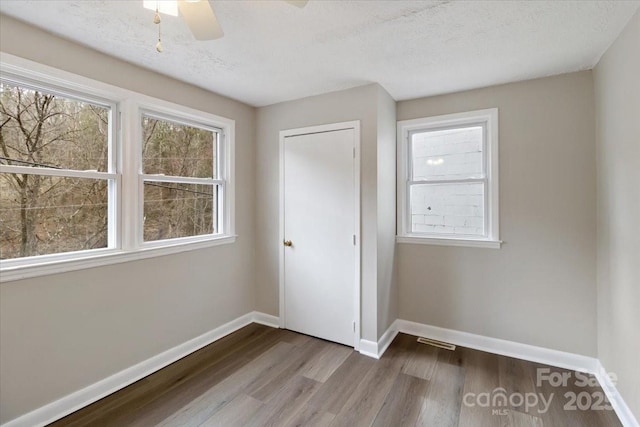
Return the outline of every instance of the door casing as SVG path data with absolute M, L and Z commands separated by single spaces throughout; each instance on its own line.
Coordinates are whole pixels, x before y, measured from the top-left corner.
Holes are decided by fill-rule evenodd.
M 285 255 L 283 242 L 284 238 L 284 209 L 284 143 L 286 137 L 317 133 L 323 133 L 341 130 L 353 129 L 355 136 L 354 169 L 354 187 L 355 237 L 354 290 L 354 339 L 353 346 L 355 350 L 359 350 L 361 331 L 361 228 L 360 179 L 360 120 L 292 129 L 280 131 L 279 144 L 279 324 L 282 329 L 286 326 L 285 301 L 284 260 Z

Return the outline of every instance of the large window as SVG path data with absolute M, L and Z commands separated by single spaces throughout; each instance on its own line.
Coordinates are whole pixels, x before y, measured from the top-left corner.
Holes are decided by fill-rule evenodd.
M 113 106 L 104 101 L 92 100 L 4 80 L 0 85 L 0 164 L 2 168 L 0 175 L 0 260 L 110 247 L 114 247 L 109 218 L 113 214 L 108 207 L 114 203 L 116 177 L 112 153 L 113 119 Z
M 398 144 L 399 148 L 398 183 L 399 197 L 398 212 L 399 216 L 398 233 L 400 242 L 411 243 L 455 244 L 461 245 L 499 247 L 498 223 L 498 165 L 497 108 L 479 111 L 398 122 Z
M 2 281 L 159 255 L 234 241 L 233 206 L 233 121 L 31 63 L 27 66 L 1 63 L 0 94 L 0 276 Z

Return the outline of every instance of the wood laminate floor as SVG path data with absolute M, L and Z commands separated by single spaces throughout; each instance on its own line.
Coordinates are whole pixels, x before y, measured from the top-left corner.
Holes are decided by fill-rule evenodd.
M 288 331 L 252 324 L 101 400 L 52 424 L 56 426 L 356 426 L 459 426 L 480 427 L 621 426 L 612 410 L 578 409 L 609 404 L 600 400 L 600 386 L 582 386 L 575 372 L 459 347 L 453 352 L 417 343 L 415 337 L 400 333 L 380 360 L 368 358 L 347 347 Z M 538 384 L 537 369 L 547 369 L 552 378 L 570 377 L 565 385 L 555 387 L 546 380 Z M 574 394 L 576 410 L 571 409 Z

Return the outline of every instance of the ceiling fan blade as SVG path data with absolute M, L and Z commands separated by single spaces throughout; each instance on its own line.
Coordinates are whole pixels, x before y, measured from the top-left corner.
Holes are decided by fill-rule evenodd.
M 211 40 L 221 38 L 224 34 L 210 4 L 207 0 L 196 1 L 178 0 L 178 6 L 181 14 L 194 36 L 196 40 Z
M 305 7 L 308 2 L 308 0 L 284 0 L 288 3 L 297 7 L 301 8 Z

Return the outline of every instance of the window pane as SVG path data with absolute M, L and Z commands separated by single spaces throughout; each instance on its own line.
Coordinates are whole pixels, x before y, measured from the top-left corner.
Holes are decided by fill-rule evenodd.
M 107 108 L 45 92 L 22 87 L 17 87 L 2 83 L 0 87 L 0 127 L 2 151 L 0 153 L 0 164 L 62 168 L 66 169 L 107 171 L 108 165 L 109 113 Z
M 0 178 L 0 259 L 7 259 L 107 247 L 108 243 L 108 184 L 107 180 L 86 179 L 3 173 Z
M 214 178 L 217 172 L 215 167 L 216 139 L 216 133 L 212 131 L 169 121 L 155 119 L 144 115 L 142 120 L 143 140 L 143 174 L 162 174 L 170 176 L 177 176 L 207 178 Z
M 208 185 L 156 182 L 145 181 L 144 186 L 144 240 L 149 241 L 210 234 L 216 233 L 215 217 L 217 194 L 217 186 Z
M 481 178 L 483 173 L 483 160 L 482 156 L 483 144 L 483 126 L 471 126 L 460 128 L 419 132 L 412 134 L 412 180 L 426 180 L 472 178 Z
M 415 233 L 425 233 L 484 236 L 484 183 L 462 183 L 460 184 L 420 184 L 412 185 L 410 190 L 411 216 L 411 231 Z

